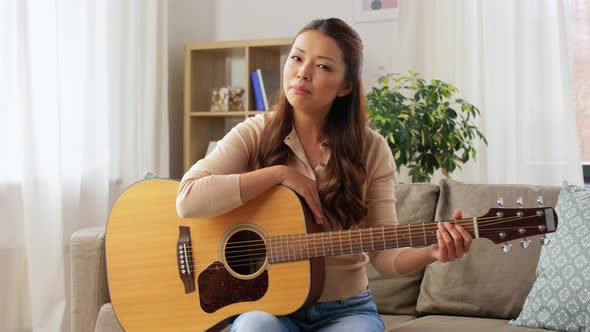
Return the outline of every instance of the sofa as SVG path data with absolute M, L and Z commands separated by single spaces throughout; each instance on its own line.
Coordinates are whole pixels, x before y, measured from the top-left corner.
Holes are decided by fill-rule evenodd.
M 545 331 L 513 326 L 507 323 L 518 316 L 535 279 L 535 273 L 542 246 L 535 236 L 528 248 L 522 248 L 516 240 L 511 242 L 513 246 L 509 252 L 504 252 L 501 246 L 486 239 L 475 240 L 471 250 L 465 257 L 448 263 L 434 263 L 415 273 L 395 278 L 379 275 L 371 266 L 367 267 L 369 285 L 386 326 L 385 330 L 402 332 L 419 331 Z M 401 224 L 414 223 L 428 223 L 440 220 L 450 220 L 454 209 L 461 209 L 464 217 L 478 217 L 486 214 L 490 208 L 497 208 L 498 197 L 503 197 L 504 207 L 517 207 L 517 198 L 522 197 L 524 207 L 537 207 L 537 197 L 542 195 L 544 206 L 555 207 L 561 186 L 468 184 L 446 179 L 437 184 L 400 184 L 396 186 L 398 218 Z M 105 233 L 102 227 L 81 230 L 72 235 L 71 242 L 72 276 L 71 309 L 71 329 L 76 332 L 110 332 L 123 331 L 117 320 L 109 299 L 105 257 Z

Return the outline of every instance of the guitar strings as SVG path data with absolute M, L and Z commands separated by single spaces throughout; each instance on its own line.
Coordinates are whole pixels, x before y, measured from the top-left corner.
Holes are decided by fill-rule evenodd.
M 274 260 L 270 259 L 268 263 L 272 264 L 281 263 L 293 262 L 298 261 L 302 261 L 307 259 L 330 256 L 339 255 L 349 254 L 349 252 L 342 253 L 336 252 L 326 254 L 311 255 L 306 256 L 305 253 L 310 253 L 314 250 L 308 249 L 303 249 L 299 254 L 291 255 L 296 259 L 283 259 L 285 260 L 278 259 Z M 267 256 L 266 252 L 250 258 L 234 261 L 232 261 L 230 266 L 233 268 L 248 266 L 252 266 L 258 262 L 264 262 Z M 212 264 L 199 264 L 193 265 L 191 264 L 192 267 L 202 267 L 209 266 Z M 434 243 L 436 239 L 434 236 L 427 236 L 430 242 Z M 406 247 L 410 246 L 410 242 L 408 241 L 404 244 L 400 244 L 399 248 L 400 247 Z M 386 248 L 378 247 L 373 251 L 378 251 L 390 249 L 394 248 Z M 202 270 L 203 271 L 210 270 L 214 270 L 217 268 L 213 267 Z M 352 246 L 356 249 L 359 249 L 358 243 Z M 356 250 L 352 253 L 360 253 L 365 251 Z M 322 252 L 324 250 L 318 250 L 318 252 Z M 303 252 L 303 256 L 302 256 L 301 252 Z M 241 263 L 243 264 L 236 264 Z
M 282 251 L 281 256 L 285 256 L 284 252 L 301 245 L 305 241 L 307 248 L 311 247 L 314 251 L 320 246 L 317 236 L 312 239 L 312 245 L 309 245 L 309 239 L 303 235 L 295 238 L 295 236 L 275 237 L 275 241 L 269 243 L 270 251 L 275 248 L 275 252 Z M 396 236 L 400 247 L 415 244 L 421 244 L 420 241 L 423 241 L 425 233 L 420 229 L 413 231 L 406 232 L 412 237 L 405 237 L 406 231 L 398 232 L 394 229 L 387 230 L 383 229 L 384 237 L 379 234 L 378 239 L 373 241 L 378 243 L 385 241 L 392 241 Z M 359 232 L 353 236 L 349 236 L 347 247 L 360 245 L 363 250 L 362 243 L 357 241 L 364 241 L 372 239 L 372 234 Z M 490 228 L 478 231 L 480 235 L 487 235 L 496 234 L 497 231 L 519 229 L 536 228 L 536 226 L 525 226 L 521 227 Z M 258 248 L 260 250 L 266 250 L 266 242 L 263 240 L 243 241 L 246 242 L 254 242 L 257 244 L 242 246 L 234 246 L 229 249 L 253 247 Z M 320 236 L 322 251 L 324 253 L 326 245 L 325 241 L 327 237 Z M 232 253 L 246 253 L 251 252 L 254 250 L 226 250 Z M 436 233 L 433 232 L 425 234 L 429 237 L 436 238 Z M 337 239 L 337 244 L 345 243 L 341 239 Z M 330 240 L 333 246 L 334 239 L 328 236 L 328 240 Z M 199 251 L 202 252 L 213 252 L 219 250 L 211 250 L 209 251 Z M 471 231 L 473 227 L 467 227 L 466 230 Z M 418 233 L 418 236 L 414 237 L 414 232 Z M 281 237 L 280 244 L 276 241 Z M 521 219 L 531 217 L 518 217 Z M 313 234 L 323 234 L 321 233 L 310 233 Z M 289 251 L 286 256 L 290 256 Z M 402 237 L 399 236 L 401 232 Z
M 512 221 L 515 219 L 511 219 L 496 217 L 487 217 L 485 218 L 478 218 L 478 225 L 484 225 L 488 221 L 504 220 L 508 221 Z M 443 221 L 458 225 L 473 225 L 473 218 L 467 219 L 461 219 L 450 221 Z M 414 224 L 409 224 L 390 226 L 382 226 L 391 231 L 393 227 L 400 229 L 404 227 L 415 227 L 421 224 L 418 223 Z M 423 228 L 427 229 L 438 229 L 437 222 L 431 223 L 422 223 L 423 227 L 419 228 L 421 232 Z M 277 236 L 275 237 L 298 236 L 312 236 L 315 234 L 320 234 L 325 233 L 323 232 L 316 233 L 304 233 L 300 234 L 288 235 Z M 238 243 L 259 242 L 263 240 L 250 240 L 248 241 L 241 241 Z M 371 228 L 375 230 L 381 229 L 379 226 Z M 334 231 L 332 232 L 325 232 L 326 233 L 336 233 L 339 231 Z M 351 230 L 354 231 L 358 231 L 361 229 Z M 525 218 L 523 217 L 514 217 L 517 218 Z M 342 231 L 343 232 L 347 232 L 350 230 Z M 191 248 L 191 246 L 187 246 L 187 248 Z
M 285 243 L 276 243 L 277 241 L 266 242 L 263 240 L 256 240 L 257 243 L 243 246 L 235 246 L 229 247 L 230 250 L 226 250 L 226 252 L 235 253 L 246 253 L 258 250 L 267 250 L 267 242 L 270 247 L 283 248 Z M 361 237 L 361 241 L 369 240 L 373 238 L 372 242 L 383 242 L 383 240 L 388 241 L 393 238 L 391 232 L 385 231 L 386 235 L 384 238 L 381 234 L 375 238 L 370 235 L 364 234 L 361 236 L 355 236 L 354 238 L 346 239 L 346 243 L 351 243 L 351 240 L 356 241 Z M 305 241 L 308 245 L 310 241 L 305 236 L 285 238 L 285 240 L 287 247 L 299 246 L 300 248 Z M 515 228 L 505 227 L 503 228 L 494 228 L 479 232 L 480 236 L 482 234 L 488 235 L 495 234 L 499 231 L 508 230 L 512 230 Z M 331 242 L 336 242 L 337 244 L 344 243 L 340 238 L 336 238 L 336 239 L 328 237 Z M 415 237 L 418 241 L 413 242 L 418 242 L 424 240 L 424 234 L 422 233 Z M 536 226 L 523 226 L 518 228 L 526 229 L 537 228 Z M 321 245 L 324 246 L 325 237 L 320 237 Z M 436 233 L 427 233 L 426 236 L 432 236 L 436 237 Z M 318 242 L 318 239 L 312 239 L 311 243 L 314 244 Z M 405 237 L 397 240 L 405 240 L 410 241 L 410 238 Z M 234 250 L 237 248 L 252 248 L 245 250 Z M 213 252 L 213 250 L 203 250 L 202 252 Z M 353 245 L 357 243 L 352 241 Z
M 319 254 L 316 256 L 311 254 L 307 256 L 305 255 L 309 250 L 302 250 L 301 254 L 292 255 L 294 259 L 282 259 L 278 258 L 273 260 L 272 256 L 268 263 L 272 264 L 279 263 L 284 263 L 288 262 L 301 261 L 313 258 L 330 256 L 334 256 L 334 254 L 327 253 L 326 255 Z M 257 262 L 264 262 L 267 256 L 266 253 L 262 253 L 257 256 L 253 256 L 247 259 L 236 260 L 231 262 L 230 266 L 233 268 L 248 266 L 251 266 Z M 203 267 L 209 266 L 211 264 L 192 264 L 191 262 L 190 266 L 194 268 Z M 373 251 L 379 251 L 389 249 L 393 248 L 386 248 L 378 247 Z M 346 252 L 341 255 L 351 254 L 352 253 Z M 208 268 L 204 270 L 211 270 L 217 268 Z M 431 239 L 434 243 L 435 238 L 431 236 Z M 335 252 L 335 255 L 340 255 L 342 253 Z M 361 253 L 358 250 L 353 253 Z M 402 245 L 399 247 L 404 247 L 408 245 Z M 407 244 L 409 245 L 409 241 Z
M 317 247 L 322 247 L 321 252 L 325 251 L 324 243 L 319 244 L 302 246 L 303 243 L 310 243 L 304 240 L 295 239 L 288 242 L 286 249 L 284 245 L 270 246 L 278 249 L 275 251 L 283 251 L 283 249 L 290 251 L 293 247 L 294 249 L 295 255 L 290 255 L 282 254 L 279 256 L 286 256 L 303 257 L 300 255 L 296 255 L 297 251 L 311 251 L 310 247 L 315 249 Z M 241 257 L 248 257 L 253 254 L 262 253 L 266 256 L 266 253 L 269 251 L 267 246 L 262 241 L 261 243 L 248 250 L 234 250 L 232 251 L 226 250 L 226 259 L 233 259 Z M 373 245 L 366 249 L 378 248 L 382 248 L 379 250 L 392 249 L 394 248 L 384 248 L 383 243 L 383 238 L 378 238 L 373 241 Z M 427 234 L 426 238 L 430 243 L 425 243 L 425 245 L 432 244 L 431 239 L 439 240 L 435 234 Z M 334 241 L 337 246 L 346 243 L 343 247 L 350 248 L 350 241 L 342 242 L 337 239 Z M 419 236 L 420 242 L 425 240 L 424 234 Z M 411 241 L 407 238 L 403 239 L 407 244 L 411 244 Z M 360 242 L 355 243 L 351 244 L 356 247 L 360 246 Z M 488 235 L 494 234 L 497 232 L 484 232 Z M 364 235 L 363 241 L 371 238 Z M 530 227 L 520 227 L 523 228 L 537 228 L 531 225 Z M 508 228 L 499 228 L 498 230 L 508 230 Z M 334 243 L 327 246 L 333 248 L 334 248 Z M 423 244 L 418 242 L 413 241 L 416 244 Z M 401 245 L 398 247 L 404 247 L 408 245 Z M 341 252 L 342 253 L 345 251 L 341 250 L 335 253 Z M 388 241 L 387 237 L 384 241 Z M 330 250 L 334 251 L 336 250 L 332 249 Z
M 402 234 L 417 232 L 421 238 L 423 235 L 424 231 L 432 231 L 438 229 L 438 223 L 424 223 L 422 227 L 418 226 L 421 224 L 410 224 L 391 226 L 383 226 L 386 233 L 396 232 Z M 478 219 L 478 228 L 481 228 L 478 234 L 482 234 L 483 231 L 492 230 L 490 231 L 517 229 L 524 227 L 500 228 L 487 228 L 487 227 L 495 224 L 508 222 L 518 220 L 533 218 L 537 218 L 539 216 L 533 215 L 532 216 L 520 217 L 511 217 L 507 218 L 493 217 Z M 316 238 L 318 237 L 323 238 L 323 234 L 329 234 L 325 236 L 328 237 L 333 236 L 339 233 L 338 231 L 329 232 L 307 233 L 288 235 L 274 236 L 270 238 L 279 239 L 281 238 L 286 239 L 289 237 L 300 237 L 309 236 Z M 472 219 L 462 219 L 455 222 L 449 222 L 453 224 L 460 225 L 467 230 L 474 230 L 473 221 Z M 242 247 L 248 247 L 247 245 L 241 246 L 242 244 L 249 243 L 264 243 L 264 240 L 256 239 L 258 240 L 253 240 L 241 241 L 228 244 L 235 248 L 240 247 L 233 244 L 238 244 Z M 382 228 L 378 226 L 372 228 L 342 231 L 340 233 L 359 232 L 357 233 L 376 231 L 380 231 Z M 537 226 L 528 226 L 532 228 Z M 217 251 L 218 250 L 213 250 L 209 252 Z M 187 246 L 187 248 L 191 248 L 191 246 Z
M 359 242 L 342 241 L 332 241 L 331 245 L 326 246 L 325 242 L 320 243 L 316 242 L 310 244 L 308 241 L 291 241 L 285 245 L 270 246 L 271 250 L 262 243 L 255 249 L 247 250 L 240 250 L 228 251 L 225 256 L 227 260 L 234 262 L 236 258 L 247 257 L 258 254 L 265 256 L 270 255 L 272 260 L 281 261 L 288 261 L 292 257 L 296 259 L 302 258 L 316 257 L 377 250 L 391 249 L 382 243 L 394 239 L 390 236 L 384 239 L 380 238 L 376 240 L 370 245 L 363 245 Z M 427 245 L 438 242 L 438 237 L 434 234 L 427 234 L 426 237 L 420 235 L 420 241 L 412 240 L 408 238 L 399 239 L 396 241 L 399 247 L 405 247 L 415 245 Z M 496 232 L 485 232 L 484 235 L 496 234 Z M 369 240 L 370 238 L 365 236 L 362 240 Z M 343 247 L 338 251 L 338 246 Z M 302 255 L 304 251 L 307 255 Z M 336 247 L 334 246 L 334 242 L 336 242 Z M 251 261 L 251 258 L 246 259 Z M 304 246 L 301 245 L 305 242 Z
M 353 252 L 334 250 L 329 250 L 324 255 L 325 249 L 318 249 L 319 254 L 317 256 L 313 254 L 314 250 L 307 248 L 302 248 L 299 250 L 293 250 L 290 255 L 283 253 L 280 255 L 274 255 L 274 259 L 270 256 L 271 263 L 277 263 L 295 261 L 319 257 L 343 255 L 348 254 L 364 252 L 359 250 L 360 246 L 357 244 L 353 244 Z M 268 256 L 266 248 L 261 250 L 254 251 L 247 255 L 239 255 L 230 257 L 226 256 L 226 260 L 230 261 L 232 266 L 240 266 L 251 265 L 250 263 L 265 259 Z M 378 244 L 373 250 L 366 250 L 369 251 L 377 251 L 390 249 L 394 248 L 388 248 Z M 203 267 L 211 264 L 189 264 L 190 267 Z M 432 236 L 427 236 L 427 240 L 432 243 L 435 243 L 436 237 Z M 400 247 L 407 247 L 411 244 L 408 240 L 406 243 L 400 245 Z M 237 263 L 243 263 L 245 262 L 250 262 L 247 264 L 233 265 Z M 236 258 L 241 258 L 246 257 L 248 258 L 236 260 Z M 368 249 L 372 249 L 374 248 L 365 248 Z
M 302 241 L 300 237 L 298 238 L 285 239 L 288 247 L 284 247 L 284 243 L 276 246 L 275 255 L 269 255 L 272 263 L 276 263 L 292 261 L 291 256 L 297 260 L 318 257 L 344 254 L 344 251 L 338 252 L 329 248 L 327 255 L 325 248 L 324 237 L 320 235 L 322 248 L 318 249 L 317 236 L 314 240 L 313 247 L 309 245 L 309 241 L 305 241 L 308 245 L 305 249 L 301 247 Z M 226 256 L 231 262 L 233 267 L 243 266 L 247 266 L 252 264 L 234 264 L 244 262 L 254 262 L 262 260 L 267 257 L 268 251 L 263 240 L 253 240 L 258 242 L 256 251 L 261 251 L 258 257 L 251 257 L 254 250 L 234 250 L 230 253 L 238 253 L 249 252 L 250 255 L 241 255 Z M 361 242 L 353 243 L 347 242 L 347 249 L 352 246 L 352 252 L 359 252 L 368 251 L 390 249 L 385 246 L 380 247 L 380 242 L 384 241 L 393 240 L 392 233 L 398 233 L 396 229 L 386 231 L 383 229 L 387 235 L 383 238 L 376 240 L 378 245 L 376 250 L 373 242 L 370 250 L 368 246 L 364 249 Z M 509 227 L 488 229 L 480 230 L 479 235 L 485 235 L 495 234 L 497 230 L 509 230 L 523 228 L 536 228 L 536 226 L 525 226 L 521 227 Z M 397 238 L 398 247 L 412 246 L 412 244 L 418 244 L 410 238 Z M 523 217 L 505 218 L 505 220 L 496 218 L 498 221 L 489 222 L 489 224 L 498 224 L 517 219 L 532 218 L 536 216 Z M 426 235 L 426 242 L 437 243 L 437 238 L 435 233 L 430 233 Z M 353 239 L 359 238 L 363 241 L 371 238 L 371 234 L 359 232 L 358 236 Z M 421 233 L 419 236 L 420 242 L 425 239 L 424 235 L 420 228 L 414 231 Z M 211 264 L 193 264 L 190 262 L 189 267 L 207 266 Z M 237 260 L 235 258 L 248 256 L 248 259 Z M 467 227 L 466 230 L 473 230 L 473 224 L 472 227 Z M 341 241 L 335 241 L 343 248 Z M 270 243 L 271 253 L 274 246 Z M 296 246 L 299 246 L 299 253 L 297 253 Z M 318 255 L 311 255 L 312 251 Z M 308 255 L 303 255 L 304 250 Z M 293 248 L 293 254 L 291 254 L 291 248 Z M 410 228 L 409 234 L 413 233 Z M 322 234 L 320 233 L 310 233 L 313 234 Z M 317 254 L 320 251 L 322 255 Z M 243 241 L 246 242 L 254 242 L 252 241 Z M 281 252 L 280 256 L 277 252 Z M 374 230 L 379 228 L 372 228 Z

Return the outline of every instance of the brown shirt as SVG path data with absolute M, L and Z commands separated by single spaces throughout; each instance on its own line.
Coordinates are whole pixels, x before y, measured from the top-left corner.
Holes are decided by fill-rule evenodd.
M 212 153 L 192 166 L 182 179 L 177 199 L 177 210 L 180 216 L 188 218 L 202 218 L 220 215 L 238 207 L 243 204 L 240 195 L 240 174 L 251 171 L 249 162 L 256 151 L 260 135 L 270 113 L 265 112 L 238 124 L 219 142 Z M 362 227 L 397 224 L 395 189 L 394 183 L 395 165 L 391 152 L 384 138 L 371 129 L 367 127 L 364 165 L 366 170 L 366 180 L 363 186 L 363 199 L 368 209 L 368 214 L 361 223 Z M 319 301 L 329 301 L 347 298 L 355 295 L 366 289 L 368 282 L 366 275 L 365 266 L 377 253 L 359 253 L 349 255 L 325 257 L 326 280 L 323 292 Z M 321 164 L 313 168 L 307 158 L 296 132 L 294 128 L 284 141 L 294 153 L 294 157 L 286 164 L 309 178 L 315 180 L 320 187 L 325 181 L 325 167 Z M 387 267 L 378 269 L 383 273 L 398 275 L 394 263 Z M 406 248 L 388 250 L 393 260 Z M 329 163 L 329 144 L 322 147 Z M 329 232 L 329 222 L 324 222 L 322 227 Z

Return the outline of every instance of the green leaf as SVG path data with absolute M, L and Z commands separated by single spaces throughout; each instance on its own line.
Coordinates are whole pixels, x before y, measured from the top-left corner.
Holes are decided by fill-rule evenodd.
M 409 168 L 412 181 L 429 181 L 435 170 L 442 168 L 451 171 L 459 167 L 470 159 L 475 159 L 476 153 L 474 145 L 477 140 L 481 140 L 487 145 L 486 137 L 478 130 L 475 120 L 480 113 L 478 108 L 461 98 L 454 99 L 459 90 L 453 85 L 437 79 L 427 81 L 417 73 L 410 71 L 406 74 L 388 73 L 378 79 L 380 86 L 372 88 L 366 97 L 371 126 L 386 138 L 398 167 L 404 166 Z

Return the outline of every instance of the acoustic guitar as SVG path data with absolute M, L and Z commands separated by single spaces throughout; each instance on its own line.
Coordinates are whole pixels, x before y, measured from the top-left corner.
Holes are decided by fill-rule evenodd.
M 176 198 L 179 186 L 179 181 L 165 179 L 142 180 L 129 187 L 117 200 L 111 211 L 106 230 L 106 255 L 108 282 L 112 304 L 118 320 L 126 331 L 217 331 L 229 324 L 236 316 L 247 311 L 260 310 L 276 315 L 286 315 L 318 300 L 324 285 L 324 257 L 405 247 L 425 246 L 436 242 L 436 223 L 413 224 L 328 232 L 320 232 L 305 201 L 287 186 L 276 186 L 240 207 L 220 216 L 203 219 L 182 219 L 176 213 Z M 496 243 L 553 232 L 557 226 L 557 216 L 551 207 L 491 209 L 486 215 L 476 218 L 452 221 L 463 226 L 475 238 L 486 238 Z

